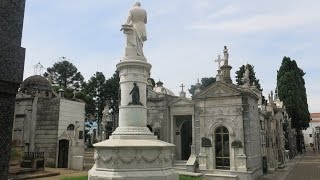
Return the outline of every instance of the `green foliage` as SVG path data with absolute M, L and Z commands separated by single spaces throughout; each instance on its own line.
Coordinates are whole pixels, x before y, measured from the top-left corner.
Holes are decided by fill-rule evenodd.
M 120 81 L 119 72 L 117 71 L 116 70 L 112 77 L 109 78 L 106 82 L 107 90 L 106 88 L 107 97 L 107 101 L 110 109 L 113 109 L 113 112 L 111 113 L 118 113 L 120 97 Z
M 64 177 L 60 179 L 62 180 L 87 180 L 88 178 L 88 176 L 72 176 L 70 177 Z
M 203 87 L 203 89 L 207 87 L 216 81 L 216 78 L 210 77 L 209 78 L 205 77 L 201 79 L 202 89 Z
M 291 118 L 292 126 L 298 130 L 305 129 L 309 126 L 310 118 L 310 114 L 308 108 L 306 91 L 304 78 L 303 77 L 305 74 L 302 69 L 299 68 L 295 60 L 292 60 L 288 57 L 284 57 L 280 68 L 277 75 L 277 83 L 279 98 L 283 101 L 285 106 L 288 113 Z
M 257 79 L 255 75 L 254 66 L 253 66 L 249 64 L 246 65 L 249 67 L 249 73 L 250 85 L 252 86 L 254 82 L 255 84 L 255 86 L 262 92 L 263 89 L 262 89 L 260 84 L 259 79 Z M 237 85 L 243 85 L 243 82 L 241 80 L 243 77 L 245 70 L 245 65 L 243 65 L 238 69 L 240 70 L 236 71 L 236 81 Z
M 200 177 L 188 176 L 184 175 L 179 175 L 179 180 L 201 180 L 204 178 Z
M 204 89 L 209 86 L 216 81 L 216 78 L 211 77 L 207 78 L 209 77 L 205 77 L 201 79 L 201 84 L 200 89 Z M 188 88 L 190 94 L 193 96 L 196 89 L 197 89 L 197 85 L 191 85 L 189 90 Z
M 94 114 L 98 109 L 98 118 L 102 117 L 102 112 L 104 108 L 105 105 L 108 104 L 109 108 L 113 110 L 113 114 L 114 113 L 118 112 L 119 86 L 119 81 L 120 81 L 118 72 L 116 71 L 113 75 L 113 76 L 108 79 L 106 79 L 102 72 L 97 72 L 89 79 L 87 83 L 84 83 L 83 88 L 82 94 L 78 94 L 78 96 L 85 100 L 86 104 L 86 113 L 89 114 Z
M 96 72 L 88 81 L 88 82 L 84 84 L 83 88 L 83 92 L 82 97 L 83 95 L 86 102 L 86 114 L 95 114 L 97 109 L 98 111 L 98 118 L 102 117 L 102 112 L 106 104 L 107 98 L 106 99 L 107 94 L 106 91 L 107 87 L 106 83 L 106 79 L 103 73 L 101 72 Z
M 74 65 L 68 61 L 66 57 L 60 57 L 58 62 L 54 63 L 52 67 L 47 68 L 47 72 L 43 74 L 45 77 L 52 78 L 52 82 L 53 86 L 58 86 L 59 88 L 68 89 L 73 89 L 80 90 L 82 86 L 84 78 Z

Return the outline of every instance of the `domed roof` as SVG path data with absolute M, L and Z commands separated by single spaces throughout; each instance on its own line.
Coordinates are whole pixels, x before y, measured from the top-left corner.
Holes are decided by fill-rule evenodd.
M 173 96 L 175 96 L 175 94 L 170 90 L 164 87 L 163 88 L 163 84 L 159 79 L 159 82 L 157 82 L 155 88 L 154 86 L 154 91 L 160 94 L 165 94 Z
M 33 75 L 35 76 L 31 76 L 25 79 L 21 85 L 20 91 L 30 91 L 28 90 L 37 91 L 47 91 L 52 92 L 52 87 L 50 83 L 45 77 L 38 75 Z

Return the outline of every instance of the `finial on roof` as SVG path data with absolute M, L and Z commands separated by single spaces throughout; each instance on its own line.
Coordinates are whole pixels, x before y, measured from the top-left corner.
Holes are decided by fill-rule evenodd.
M 43 70 L 44 68 L 39 61 L 37 64 L 33 66 L 34 68 L 34 75 L 42 75 Z

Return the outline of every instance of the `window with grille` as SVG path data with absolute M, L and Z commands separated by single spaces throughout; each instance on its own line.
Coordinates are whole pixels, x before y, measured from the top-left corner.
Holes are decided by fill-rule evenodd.
M 216 165 L 216 169 L 230 169 L 230 154 L 229 137 L 229 133 L 226 127 L 222 126 L 219 126 L 215 131 L 215 149 Z

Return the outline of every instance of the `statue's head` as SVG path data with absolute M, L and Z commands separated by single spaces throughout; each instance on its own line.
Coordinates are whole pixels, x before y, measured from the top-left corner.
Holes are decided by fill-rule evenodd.
M 141 3 L 140 2 L 136 2 L 133 6 L 137 6 L 140 7 L 141 5 Z
M 133 84 L 135 87 L 137 85 L 135 81 Z

